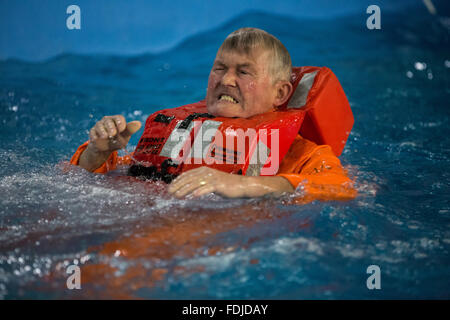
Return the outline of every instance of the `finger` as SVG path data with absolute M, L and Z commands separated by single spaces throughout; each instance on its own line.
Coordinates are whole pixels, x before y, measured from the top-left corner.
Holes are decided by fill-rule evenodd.
M 185 186 L 186 185 L 191 183 L 196 180 L 200 180 L 204 181 L 204 174 L 201 169 L 203 168 L 197 168 L 183 173 L 179 176 L 171 183 L 169 187 L 169 191 L 170 193 L 174 193 Z
M 201 180 L 197 180 L 195 181 L 191 181 L 193 182 L 184 185 L 184 186 L 174 193 L 175 196 L 179 198 L 183 197 L 189 194 L 190 194 L 199 188 L 204 186 L 206 185 L 201 182 L 205 182 Z
M 95 126 L 95 130 L 97 134 L 98 138 L 103 139 L 104 139 L 108 138 L 108 134 L 105 127 L 104 126 L 102 122 L 98 122 Z
M 93 127 L 89 132 L 89 137 L 90 141 L 93 141 L 99 138 L 99 137 L 96 132 L 95 127 Z
M 112 116 L 112 120 L 115 122 L 116 128 L 119 133 L 121 133 L 126 129 L 127 125 L 125 118 L 121 115 L 115 115 L 117 116 Z
M 210 174 L 205 173 L 205 170 L 201 170 L 204 168 L 198 168 L 197 171 L 185 176 L 184 179 L 176 182 L 171 189 L 172 193 L 176 192 L 181 189 L 183 189 L 185 185 L 190 184 L 196 184 L 203 185 L 212 183 L 211 179 Z
M 127 139 L 131 137 L 131 135 L 137 132 L 141 127 L 141 122 L 139 121 L 131 121 L 126 125 L 126 129 L 121 132 L 121 135 L 125 138 Z
M 192 182 L 193 181 L 203 179 L 204 182 L 205 180 L 205 174 L 203 168 L 197 168 L 192 170 L 191 170 L 184 173 L 179 176 L 171 183 L 169 188 L 169 192 L 173 193 L 184 186 L 185 185 Z
M 200 187 L 195 190 L 192 194 L 195 197 L 199 197 L 206 194 L 212 193 L 215 191 L 215 187 L 213 185 L 209 184 L 210 185 L 205 185 Z
M 197 168 L 198 169 L 193 169 L 186 172 L 184 172 L 173 180 L 171 184 L 171 186 L 172 188 L 177 186 L 178 184 L 182 183 L 185 179 L 189 179 L 189 177 L 192 177 L 192 173 L 196 172 L 199 169 Z
M 106 118 L 103 122 L 103 126 L 104 126 L 108 134 L 108 137 L 114 137 L 118 132 L 116 128 L 116 125 L 113 119 L 111 118 Z
M 178 181 L 175 184 L 175 180 L 169 185 L 169 190 L 168 188 L 169 193 L 174 193 L 176 192 L 185 185 L 190 183 L 190 181 L 189 176 L 184 176 L 184 174 L 183 174 L 175 179 Z M 182 176 L 184 177 L 181 177 Z

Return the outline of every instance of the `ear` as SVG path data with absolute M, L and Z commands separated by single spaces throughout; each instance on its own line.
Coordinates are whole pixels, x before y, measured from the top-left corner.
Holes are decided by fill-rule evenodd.
M 289 98 L 293 89 L 293 88 L 292 84 L 288 81 L 280 81 L 276 83 L 275 87 L 276 91 L 276 95 L 274 101 L 274 106 L 277 107 L 283 105 Z

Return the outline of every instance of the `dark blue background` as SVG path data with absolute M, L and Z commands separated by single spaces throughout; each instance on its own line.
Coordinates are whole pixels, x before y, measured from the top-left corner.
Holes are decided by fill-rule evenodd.
M 213 28 L 248 10 L 256 10 L 276 14 L 290 15 L 297 18 L 302 17 L 326 18 L 351 14 L 358 14 L 367 18 L 366 9 L 370 4 L 377 4 L 382 8 L 382 12 L 393 11 L 404 11 L 407 5 L 419 3 L 423 8 L 423 13 L 427 14 L 426 7 L 417 0 L 388 1 L 358 0 L 337 1 L 327 0 L 288 0 L 282 1 L 260 0 L 231 0 L 227 1 L 211 0 L 163 0 L 159 1 L 131 0 L 127 1 L 117 0 L 52 0 L 0 0 L 0 59 L 14 57 L 29 60 L 41 60 L 63 53 L 85 53 L 139 54 L 146 52 L 158 52 L 172 47 L 188 36 Z M 81 8 L 81 30 L 67 30 L 66 25 L 66 8 L 73 3 Z

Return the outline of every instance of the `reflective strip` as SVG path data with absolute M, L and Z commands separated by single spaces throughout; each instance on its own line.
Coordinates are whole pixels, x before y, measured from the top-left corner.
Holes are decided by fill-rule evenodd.
M 248 167 L 245 176 L 260 176 L 261 170 L 262 168 L 265 164 L 266 163 L 270 153 L 270 149 L 262 142 L 258 141 L 257 147 L 255 149 L 252 155 L 249 166 Z
M 288 109 L 293 108 L 299 108 L 303 107 L 306 103 L 309 92 L 314 82 L 315 77 L 319 70 L 316 70 L 316 71 L 309 73 L 304 74 L 288 104 Z
M 190 153 L 191 158 L 204 158 L 204 153 L 207 149 L 211 142 L 215 136 L 218 129 L 222 123 L 222 122 L 210 120 L 205 120 L 202 124 L 197 133 L 193 144 Z M 209 139 L 203 139 L 205 135 L 208 130 L 214 130 L 214 134 L 209 135 Z
M 194 121 L 190 123 L 187 129 L 177 129 L 183 121 L 178 121 L 177 125 L 171 133 L 166 142 L 159 155 L 164 157 L 168 157 L 174 159 L 178 158 L 179 154 L 186 142 L 186 140 L 190 139 L 190 133 L 193 127 Z

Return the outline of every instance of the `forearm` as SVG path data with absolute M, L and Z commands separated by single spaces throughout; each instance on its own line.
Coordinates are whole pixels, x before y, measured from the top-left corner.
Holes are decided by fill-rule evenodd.
M 111 152 L 100 152 L 94 148 L 90 143 L 85 150 L 84 150 L 80 156 L 79 161 L 79 166 L 91 172 L 95 171 L 98 168 L 104 164 L 110 156 Z
M 242 177 L 245 182 L 241 184 L 240 188 L 243 188 L 243 193 L 245 197 L 258 197 L 270 194 L 274 196 L 279 196 L 284 193 L 291 193 L 295 191 L 292 185 L 286 178 L 278 176 L 258 176 L 256 177 Z

